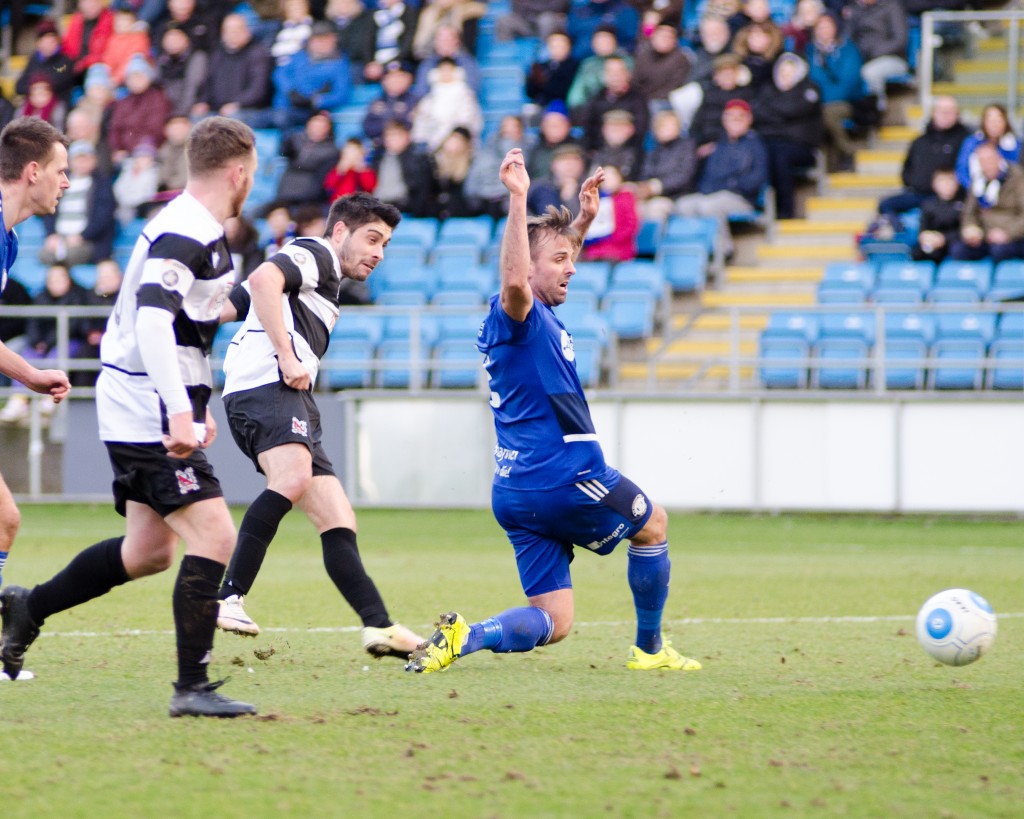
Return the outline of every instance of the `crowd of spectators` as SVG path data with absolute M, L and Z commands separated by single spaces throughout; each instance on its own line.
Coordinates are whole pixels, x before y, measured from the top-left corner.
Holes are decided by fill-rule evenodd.
M 535 58 L 523 68 L 526 104 L 487 133 L 485 76 L 475 48 L 488 5 L 478 0 L 111 0 L 77 0 L 64 20 L 42 19 L 35 28 L 33 48 L 4 112 L 39 115 L 67 131 L 71 144 L 72 187 L 49 223 L 43 258 L 47 264 L 96 264 L 109 257 L 115 226 L 150 214 L 184 185 L 184 143 L 191 123 L 214 113 L 280 132 L 280 178 L 273 198 L 256 215 L 267 220 L 263 240 L 244 219 L 232 231 L 244 271 L 346 192 L 369 191 L 414 217 L 502 216 L 506 197 L 494 181 L 501 156 L 511 147 L 523 148 L 532 180 L 529 206 L 537 212 L 553 204 L 575 208 L 579 182 L 598 164 L 606 168 L 601 214 L 585 252 L 588 258 L 627 259 L 634 255 L 641 222 L 679 214 L 713 215 L 720 220 L 723 246 L 729 248 L 728 217 L 756 211 L 769 184 L 774 188 L 779 218 L 796 215 L 795 185 L 823 152 L 831 169 L 852 170 L 855 144 L 850 130 L 877 122 L 886 107 L 885 84 L 908 73 L 908 15 L 911 0 L 797 0 L 790 20 L 774 21 L 768 0 L 708 0 L 693 30 L 685 30 L 682 0 L 511 0 L 509 12 L 494 23 L 494 39 L 539 38 Z M 990 105 L 974 135 L 939 101 L 924 135 L 911 149 L 903 175 L 905 190 L 882 203 L 882 212 L 922 207 L 924 256 L 1017 252 L 1023 236 L 989 224 L 1018 186 L 1016 167 L 1020 146 L 1004 110 Z M 335 134 L 336 118 L 361 85 L 375 88 L 357 136 Z M 953 212 L 982 231 L 949 232 Z M 950 169 L 959 183 L 948 196 Z

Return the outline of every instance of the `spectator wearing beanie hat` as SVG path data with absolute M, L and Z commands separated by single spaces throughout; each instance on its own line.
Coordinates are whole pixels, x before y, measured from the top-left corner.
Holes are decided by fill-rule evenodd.
M 162 89 L 153 85 L 154 70 L 142 55 L 135 55 L 126 66 L 126 84 L 129 94 L 113 103 L 108 138 L 114 162 L 118 164 L 130 154 L 145 139 L 158 148 L 164 140 L 164 126 L 171 110 L 170 103 Z
M 69 102 L 71 90 L 75 83 L 75 78 L 72 61 L 62 50 L 59 34 L 56 24 L 51 19 L 43 19 L 37 24 L 35 47 L 24 70 L 15 83 L 15 94 L 26 95 L 30 78 L 42 74 L 49 79 L 55 95 L 63 102 Z
M 556 100 L 545 108 L 540 121 L 538 142 L 527 155 L 527 168 L 531 179 L 538 180 L 549 176 L 551 160 L 555 151 L 560 147 L 567 145 L 578 146 L 578 141 L 571 133 L 571 121 L 564 103 Z

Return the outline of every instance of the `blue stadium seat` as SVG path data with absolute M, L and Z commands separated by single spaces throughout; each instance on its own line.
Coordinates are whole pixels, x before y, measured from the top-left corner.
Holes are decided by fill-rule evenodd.
M 444 243 L 438 242 L 431 253 L 431 263 L 436 272 L 440 276 L 462 269 L 479 267 L 481 262 L 481 247 L 472 241 L 453 240 Z
M 889 390 L 909 390 L 923 389 L 925 382 L 925 361 L 928 351 L 927 344 L 922 340 L 909 337 L 894 337 L 890 339 L 887 335 L 884 352 L 885 374 L 885 388 Z
M 762 360 L 759 372 L 761 384 L 768 389 L 793 389 L 806 388 L 808 381 L 807 363 L 810 356 L 810 346 L 803 338 L 795 335 L 773 335 L 766 332 L 761 335 L 759 355 Z
M 365 139 L 366 137 L 363 125 L 368 105 L 347 106 L 331 114 L 331 118 L 334 126 L 335 142 L 339 148 L 350 138 Z
M 599 299 L 607 292 L 610 278 L 612 266 L 610 262 L 600 261 L 580 261 L 575 263 L 575 274 L 570 278 L 569 291 L 570 300 L 575 292 L 580 291 L 591 293 Z
M 483 299 L 480 291 L 475 288 L 461 289 L 449 288 L 447 289 L 439 289 L 434 295 L 430 302 L 433 307 L 477 307 L 481 306 Z
M 826 337 L 823 329 L 823 335 L 816 346 L 815 351 L 819 364 L 815 372 L 815 383 L 819 389 L 863 389 L 867 383 L 869 345 L 864 339 L 849 337 Z
M 429 317 L 434 326 L 433 334 L 438 341 L 461 339 L 473 346 L 477 340 L 479 328 L 486 315 L 485 311 L 477 309 L 472 311 L 458 310 L 441 310 Z
M 89 290 L 95 287 L 98 272 L 96 264 L 79 264 L 70 269 L 70 274 L 74 282 Z
M 405 311 L 388 315 L 384 320 L 384 330 L 381 343 L 399 340 L 407 341 L 413 332 L 418 333 L 419 343 L 423 349 L 429 350 L 437 340 L 439 329 L 436 317 L 421 311 Z
M 383 92 L 381 84 L 377 83 L 363 83 L 350 86 L 349 105 L 356 106 L 367 106 L 381 96 Z
M 380 315 L 358 307 L 343 309 L 331 333 L 331 344 L 335 339 L 346 340 L 361 340 L 369 342 L 375 346 L 380 342 L 383 336 L 385 319 Z
M 934 389 L 951 390 L 975 390 L 981 388 L 983 379 L 982 364 L 985 358 L 985 345 L 981 340 L 961 337 L 940 339 L 933 346 L 932 355 L 936 360 L 932 373 L 932 385 Z
M 706 249 L 702 243 L 667 243 L 659 249 L 654 261 L 663 268 L 668 283 L 674 293 L 688 293 L 702 291 L 706 285 L 708 261 Z
M 419 386 L 425 386 L 429 377 L 430 361 L 432 345 L 421 344 L 418 359 L 413 359 L 414 352 L 408 338 L 393 338 L 382 341 L 377 350 L 377 361 L 379 369 L 376 376 L 376 386 L 390 388 L 409 388 L 413 383 L 414 368 L 419 367 Z
M 871 262 L 832 262 L 825 266 L 822 282 L 837 286 L 847 286 L 866 291 L 872 290 L 876 283 L 876 268 Z
M 463 338 L 442 339 L 436 346 L 431 367 L 431 386 L 442 388 L 473 388 L 477 386 L 483 373 L 481 355 L 471 340 Z
M 364 338 L 349 337 L 333 338 L 324 357 L 322 377 L 328 387 L 332 390 L 366 388 L 372 386 L 376 345 L 371 340 Z
M 933 316 L 923 312 L 886 312 L 884 320 L 884 330 L 887 344 L 892 340 L 917 340 L 929 346 L 934 340 L 935 336 L 935 320 Z
M 993 264 L 991 260 L 965 261 L 946 259 L 937 268 L 935 283 L 936 287 L 954 288 L 964 288 L 973 291 L 979 299 L 987 293 L 991 286 L 993 275 Z
M 931 287 L 934 279 L 935 267 L 934 261 L 889 261 L 882 264 L 879 271 L 878 286 L 898 286 L 915 287 L 924 295 Z
M 37 250 L 42 247 L 47 234 L 44 222 L 41 217 L 33 216 L 19 224 L 15 229 L 19 243 L 19 248 L 33 249 Z
M 599 384 L 601 376 L 602 360 L 605 346 L 597 339 L 591 338 L 581 338 L 574 336 L 573 340 L 574 358 L 577 374 L 584 389 L 595 387 Z
M 403 307 L 425 307 L 429 300 L 429 292 L 419 286 L 420 281 L 406 289 L 397 288 L 385 290 L 375 300 L 375 304 L 380 306 Z
M 603 314 L 609 326 L 622 340 L 636 340 L 650 337 L 654 330 L 655 299 L 646 291 L 622 291 L 610 290 L 603 299 Z
M 841 282 L 823 280 L 818 284 L 817 295 L 818 304 L 863 304 L 867 299 L 868 291 L 862 287 L 858 283 L 853 285 Z
M 861 311 L 851 311 L 849 312 L 825 313 L 819 317 L 820 326 L 819 333 L 819 340 L 842 339 L 852 339 L 862 341 L 869 346 L 873 345 L 875 337 L 875 318 L 872 313 Z
M 999 315 L 996 340 L 1024 340 L 1024 312 L 1006 312 Z
M 640 291 L 648 293 L 657 301 L 661 301 L 666 295 L 666 277 L 663 269 L 657 262 L 641 260 L 619 262 L 613 269 L 610 285 L 610 291 Z
M 398 245 L 417 244 L 428 252 L 436 242 L 439 228 L 439 223 L 437 219 L 432 217 L 416 217 L 404 216 L 394 233 L 385 255 Z
M 571 334 L 575 334 L 577 329 L 587 317 L 595 316 L 599 308 L 599 298 L 595 293 L 585 290 L 573 291 L 570 287 L 570 296 L 564 303 L 555 308 L 556 315 Z
M 1024 261 L 1018 260 L 1008 260 L 999 263 L 995 268 L 992 285 L 986 297 L 990 301 L 999 301 L 1016 298 L 1024 300 Z
M 649 220 L 642 220 L 637 239 L 638 252 L 638 256 L 643 257 L 652 257 L 656 255 L 660 244 L 664 223 L 659 220 Z
M 805 342 L 808 346 L 817 340 L 820 331 L 819 316 L 796 312 L 778 311 L 770 315 L 768 324 L 761 336 L 768 336 L 774 338 L 797 338 Z
M 714 255 L 718 234 L 718 220 L 712 217 L 686 217 L 673 215 L 668 218 L 661 242 L 689 242 L 696 241 L 702 243 L 706 248 L 709 256 Z
M 992 389 L 1007 390 L 1024 390 L 1024 338 L 1008 338 L 996 340 L 991 346 L 989 354 L 992 368 L 989 372 L 989 385 Z
M 116 243 L 124 245 L 133 245 L 141 234 L 148 220 L 141 218 L 134 218 L 127 224 L 120 222 L 118 224 Z
M 488 300 L 490 296 L 497 292 L 498 287 L 492 270 L 482 266 L 470 266 L 468 267 L 447 267 L 438 272 L 437 293 L 452 291 L 466 291 L 471 290 L 476 291 L 482 301 Z
M 871 294 L 871 299 L 874 303 L 887 305 L 902 304 L 910 305 L 921 304 L 923 300 L 923 291 L 917 286 L 913 284 L 895 284 L 876 287 Z
M 936 284 L 927 295 L 928 303 L 969 305 L 976 304 L 981 300 L 979 294 L 972 286 L 950 285 Z
M 262 165 L 271 158 L 280 154 L 282 139 L 281 130 L 274 128 L 260 129 L 254 129 L 255 143 L 259 164 Z
M 936 337 L 938 341 L 966 339 L 979 341 L 985 346 L 991 343 L 995 335 L 996 321 L 996 314 L 990 313 L 964 312 L 940 313 L 936 315 Z
M 437 239 L 439 244 L 460 243 L 475 243 L 481 250 L 490 243 L 494 228 L 493 219 L 485 215 L 477 217 L 455 217 L 447 219 L 441 224 Z

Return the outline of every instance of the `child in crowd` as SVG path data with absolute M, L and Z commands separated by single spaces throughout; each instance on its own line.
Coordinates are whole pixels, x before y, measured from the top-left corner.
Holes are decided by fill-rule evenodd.
M 932 179 L 932 188 L 935 193 L 922 203 L 920 229 L 912 255 L 915 260 L 928 260 L 939 262 L 946 258 L 951 243 L 959 237 L 964 198 L 955 170 L 940 170 L 934 172 Z
M 637 238 L 640 226 L 634 194 L 624 187 L 623 174 L 615 165 L 604 166 L 605 179 L 601 186 L 599 211 L 587 238 L 597 229 L 602 237 L 585 244 L 582 256 L 585 260 L 627 261 L 637 256 Z
M 328 172 L 323 183 L 331 202 L 345 195 L 357 192 L 373 193 L 376 186 L 376 174 L 372 168 L 368 167 L 365 147 L 360 139 L 353 137 L 345 141 L 337 165 Z

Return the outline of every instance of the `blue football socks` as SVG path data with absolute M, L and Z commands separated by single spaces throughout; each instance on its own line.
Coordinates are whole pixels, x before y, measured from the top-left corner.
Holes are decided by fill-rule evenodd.
M 553 634 L 554 626 L 550 615 L 542 609 L 530 606 L 508 609 L 493 617 L 470 626 L 470 633 L 461 651 L 462 656 L 484 649 L 489 649 L 496 653 L 525 652 L 548 642 Z
M 0 585 L 2 585 L 2 572 L 7 560 L 8 556 L 8 552 L 0 552 Z
M 636 646 L 646 653 L 655 654 L 662 649 L 661 626 L 662 615 L 668 594 L 671 564 L 668 555 L 668 547 L 666 542 L 652 547 L 642 548 L 628 547 L 628 582 L 633 594 L 638 623 L 637 627 Z

